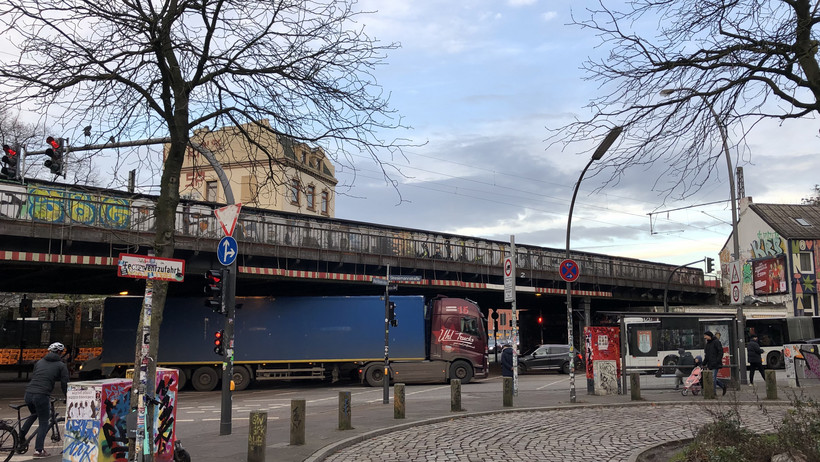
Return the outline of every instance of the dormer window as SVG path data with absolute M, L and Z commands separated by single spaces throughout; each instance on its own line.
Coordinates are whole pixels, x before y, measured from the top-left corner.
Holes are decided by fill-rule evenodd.
M 799 225 L 808 227 L 813 225 L 805 219 L 801 218 L 793 218 Z

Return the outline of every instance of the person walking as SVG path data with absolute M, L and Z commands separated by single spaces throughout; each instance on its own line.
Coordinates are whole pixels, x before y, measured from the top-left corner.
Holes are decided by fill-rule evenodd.
M 502 377 L 513 377 L 513 347 L 509 344 L 505 344 L 502 350 L 501 358 L 502 372 Z
M 705 357 L 704 360 L 706 367 L 712 370 L 715 390 L 719 387 L 722 389 L 722 395 L 726 395 L 727 387 L 718 377 L 718 373 L 722 365 L 723 349 L 722 345 L 716 336 L 710 331 L 705 331 L 704 336 L 705 343 L 704 352 Z
M 765 372 L 762 363 L 762 355 L 764 351 L 759 344 L 757 335 L 752 335 L 747 345 L 748 354 L 747 355 L 749 363 L 749 385 L 753 386 L 754 371 L 759 371 L 762 378 L 765 382 Z
M 48 348 L 48 353 L 35 363 L 32 377 L 25 389 L 25 402 L 32 415 L 28 417 L 21 429 L 20 441 L 24 441 L 27 433 L 36 418 L 39 422 L 35 444 L 35 451 L 33 456 L 37 458 L 51 456 L 44 448 L 46 434 L 49 429 L 49 422 L 51 407 L 51 394 L 56 382 L 60 381 L 63 396 L 66 396 L 69 377 L 67 366 L 62 360 L 61 354 L 65 351 L 65 347 L 62 343 L 54 342 Z
M 678 352 L 679 356 L 678 363 L 677 362 L 678 367 L 675 373 L 675 385 L 674 389 L 678 390 L 683 383 L 684 378 L 689 376 L 694 368 L 695 360 L 692 354 L 683 348 L 679 348 Z

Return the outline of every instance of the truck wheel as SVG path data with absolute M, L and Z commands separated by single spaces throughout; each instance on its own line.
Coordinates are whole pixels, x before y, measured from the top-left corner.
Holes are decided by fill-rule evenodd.
M 216 388 L 219 378 L 217 373 L 212 367 L 200 367 L 194 371 L 191 379 L 194 389 L 198 391 L 211 391 Z
M 234 382 L 236 392 L 237 391 L 241 391 L 246 389 L 250 384 L 252 380 L 252 375 L 246 366 L 240 365 L 235 365 L 233 369 L 233 374 L 232 379 Z
M 471 366 L 465 361 L 460 360 L 453 363 L 450 368 L 450 379 L 459 379 L 461 382 L 461 384 L 466 384 L 470 382 L 473 376 L 473 372 Z
M 175 368 L 178 373 L 178 390 L 182 390 L 187 384 L 188 382 L 188 378 L 184 370 L 180 368 Z
M 383 386 L 384 373 L 383 370 L 380 366 L 376 365 L 368 369 L 366 373 L 365 378 L 368 384 L 373 387 Z
M 784 367 L 783 359 L 780 353 L 776 351 L 772 351 L 766 356 L 767 364 L 768 368 L 773 369 L 779 369 Z

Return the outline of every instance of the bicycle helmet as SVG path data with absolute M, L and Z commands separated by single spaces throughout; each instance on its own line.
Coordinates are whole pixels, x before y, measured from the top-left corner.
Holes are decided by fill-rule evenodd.
M 49 345 L 48 350 L 48 351 L 52 352 L 59 353 L 65 350 L 65 346 L 61 343 L 60 342 L 56 342 Z

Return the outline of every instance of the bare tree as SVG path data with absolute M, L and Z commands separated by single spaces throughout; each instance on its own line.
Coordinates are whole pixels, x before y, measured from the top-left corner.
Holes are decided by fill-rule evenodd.
M 820 185 L 815 184 L 810 195 L 801 199 L 801 204 L 806 205 L 813 205 L 820 206 Z
M 382 44 L 365 34 L 354 0 L 275 0 L 265 1 L 221 0 L 134 0 L 101 2 L 96 0 L 9 0 L 0 5 L 0 21 L 5 26 L 0 36 L 7 54 L 15 48 L 20 59 L 0 62 L 6 102 L 50 117 L 65 127 L 93 127 L 95 137 L 120 140 L 166 137 L 170 139 L 163 155 L 159 196 L 155 211 L 156 232 L 153 247 L 157 257 L 171 257 L 174 253 L 174 215 L 178 203 L 180 170 L 193 128 L 256 123 L 259 129 L 305 142 L 322 143 L 335 162 L 352 164 L 351 155 L 366 152 L 384 170 L 390 166 L 380 156 L 401 154 L 402 139 L 382 139 L 385 132 L 402 126 L 372 73 L 396 44 Z M 150 356 L 156 357 L 158 332 L 167 293 L 167 282 L 154 283 Z M 271 152 L 269 167 L 275 171 L 278 161 Z
M 599 61 L 589 60 L 584 65 L 588 78 L 599 83 L 601 92 L 588 104 L 592 115 L 551 131 L 549 141 L 566 146 L 585 141 L 613 125 L 626 126 L 619 148 L 602 159 L 596 174 L 609 173 L 608 183 L 617 183 L 627 168 L 659 164 L 665 166 L 665 174 L 655 182 L 655 189 L 675 198 L 685 197 L 695 191 L 712 175 L 726 172 L 722 162 L 722 141 L 717 122 L 733 132 L 731 143 L 745 148 L 744 138 L 759 121 L 766 119 L 790 119 L 818 115 L 820 111 L 820 66 L 817 61 L 820 2 L 807 0 L 741 0 L 733 1 L 691 0 L 639 0 L 622 3 L 622 11 L 615 11 L 609 2 L 599 0 L 599 6 L 573 18 L 573 24 L 589 30 L 600 38 L 599 48 L 609 51 L 607 58 Z

